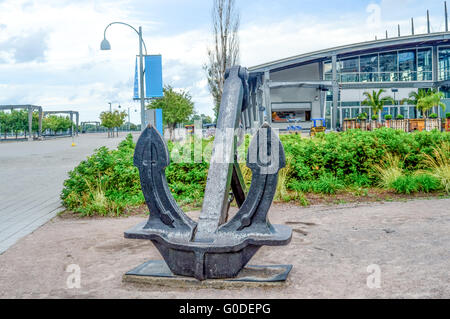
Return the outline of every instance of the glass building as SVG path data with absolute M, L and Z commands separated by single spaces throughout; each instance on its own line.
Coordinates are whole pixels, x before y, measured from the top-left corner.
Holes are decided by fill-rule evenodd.
M 246 127 L 252 127 L 258 122 L 269 121 L 273 127 L 285 129 L 293 125 L 308 129 L 315 118 L 326 118 L 328 128 L 339 128 L 345 118 L 355 118 L 364 111 L 371 116 L 371 109 L 361 104 L 365 97 L 364 93 L 385 89 L 383 96 L 391 96 L 396 102 L 383 108 L 382 117 L 389 113 L 394 117 L 401 113 L 405 118 L 414 118 L 419 115 L 414 105 L 403 103 L 410 93 L 423 89 L 436 88 L 444 93 L 446 98 L 444 102 L 450 105 L 450 32 L 440 32 L 372 41 L 323 50 L 270 62 L 250 68 L 251 90 L 250 107 L 246 115 Z M 435 108 L 434 112 L 443 117 L 443 110 Z

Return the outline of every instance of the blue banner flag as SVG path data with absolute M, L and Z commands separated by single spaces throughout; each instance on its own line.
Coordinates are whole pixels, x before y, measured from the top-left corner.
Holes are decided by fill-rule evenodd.
M 134 100 L 139 99 L 139 88 L 138 71 L 138 63 L 137 58 L 136 56 L 135 69 L 134 87 Z
M 146 55 L 145 58 L 145 98 L 158 98 L 163 97 L 163 92 L 162 69 L 162 59 L 161 55 Z

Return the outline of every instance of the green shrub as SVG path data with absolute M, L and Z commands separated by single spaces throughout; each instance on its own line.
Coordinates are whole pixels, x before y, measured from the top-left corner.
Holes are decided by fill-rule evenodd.
M 446 119 L 450 119 L 450 112 L 448 113 L 446 113 Z
M 325 174 L 320 176 L 317 180 L 307 181 L 301 181 L 295 180 L 290 182 L 288 186 L 290 189 L 298 192 L 305 193 L 312 192 L 316 193 L 329 194 L 334 194 L 338 191 L 345 188 L 345 184 L 334 176 L 329 174 Z
M 368 114 L 365 112 L 363 112 L 359 114 L 357 118 L 357 119 L 362 120 L 366 120 L 368 118 Z
M 320 176 L 318 180 L 313 182 L 312 185 L 313 190 L 315 193 L 330 194 L 334 194 L 339 190 L 343 189 L 344 185 L 339 179 L 334 176 L 330 174 L 325 174 Z
M 410 194 L 418 191 L 419 188 L 416 180 L 413 176 L 407 175 L 402 175 L 392 182 L 390 186 L 393 189 L 398 193 L 406 194 Z
M 441 184 L 438 178 L 426 173 L 419 173 L 415 175 L 403 175 L 399 177 L 391 183 L 390 188 L 394 190 L 398 193 L 409 194 L 420 191 L 427 193 L 439 190 L 441 189 Z
M 412 134 L 388 128 L 381 128 L 375 131 L 350 130 L 340 133 L 319 134 L 312 138 L 302 138 L 298 135 L 280 135 L 288 161 L 287 166 L 280 174 L 276 198 L 280 200 L 297 199 L 304 202 L 304 196 L 298 194 L 313 193 L 333 194 L 341 190 L 380 187 L 397 190 L 400 194 L 418 190 L 426 192 L 436 190 L 435 180 L 440 180 L 439 188 L 449 193 L 450 187 L 449 152 L 450 132 L 417 132 Z M 133 166 L 134 143 L 130 134 L 115 150 L 109 150 L 103 146 L 69 173 L 69 177 L 65 182 L 61 197 L 66 208 L 83 215 L 119 215 L 128 207 L 143 204 L 144 200 L 140 186 L 138 169 Z M 212 139 L 201 141 L 204 147 L 208 146 L 208 151 L 203 162 L 178 163 L 173 159 L 166 171 L 168 185 L 179 204 L 191 207 L 200 207 L 202 203 L 209 165 L 209 155 Z M 242 164 L 241 168 L 248 186 L 251 178 L 251 171 Z M 169 142 L 168 147 L 172 153 L 181 148 L 181 144 Z M 197 141 L 192 140 L 184 146 L 189 150 L 198 145 Z M 416 177 L 418 171 L 424 171 L 435 179 L 428 176 Z M 412 186 L 404 184 L 414 179 Z M 251 137 L 246 136 L 246 146 Z
M 434 176 L 431 175 L 426 173 L 420 173 L 415 176 L 415 179 L 417 184 L 418 190 L 427 193 L 439 190 L 441 189 L 441 184 L 439 179 Z
M 139 205 L 145 203 L 141 189 L 138 169 L 133 164 L 133 157 L 135 145 L 130 134 L 120 144 L 116 150 L 110 150 L 105 147 L 98 148 L 87 160 L 81 162 L 73 171 L 69 172 L 69 177 L 64 183 L 64 188 L 61 195 L 64 205 L 69 209 L 82 215 L 120 215 L 126 207 Z M 166 175 L 169 187 L 175 199 L 182 205 L 186 204 L 197 206 L 202 203 L 208 168 L 208 162 L 201 163 L 171 163 L 166 169 Z M 173 143 L 169 143 L 169 150 L 174 147 Z
M 401 120 L 405 119 L 404 118 L 404 116 L 402 114 L 398 114 L 396 117 L 396 119 Z
M 393 115 L 387 114 L 384 116 L 385 120 L 392 120 L 393 117 L 391 116 Z
M 372 120 L 376 121 L 377 119 L 378 121 L 378 115 L 372 115 Z
M 116 150 L 110 151 L 106 147 L 102 147 L 95 151 L 93 155 L 80 163 L 73 171 L 69 172 L 69 178 L 64 183 L 64 188 L 61 195 L 64 204 L 68 208 L 83 215 L 91 215 L 97 213 L 103 215 L 119 215 L 127 205 L 136 205 L 145 201 L 140 188 L 138 170 L 133 165 L 134 144 L 130 134 L 125 140 L 121 142 Z
M 434 113 L 433 113 L 431 114 L 430 114 L 429 118 L 434 119 L 438 118 L 438 114 Z

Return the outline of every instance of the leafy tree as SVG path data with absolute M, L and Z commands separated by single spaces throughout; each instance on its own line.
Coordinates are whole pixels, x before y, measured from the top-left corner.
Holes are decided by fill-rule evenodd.
M 368 106 L 372 108 L 372 112 L 374 115 L 378 114 L 377 117 L 381 122 L 381 112 L 386 104 L 389 102 L 395 103 L 393 99 L 389 96 L 381 97 L 382 94 L 386 92 L 384 89 L 381 89 L 377 91 L 373 90 L 372 94 L 368 92 L 364 92 L 363 94 L 366 98 L 363 102 L 362 100 L 362 105 Z
M 123 125 L 127 114 L 125 111 L 120 112 L 117 110 L 112 111 L 114 112 L 103 112 L 100 114 L 101 124 L 103 126 L 107 128 L 108 128 L 108 137 L 114 137 L 114 128 L 117 128 Z M 117 132 L 117 138 L 118 136 L 118 130 Z
M 416 92 L 414 91 L 410 92 L 408 98 L 403 99 L 401 102 L 401 104 L 405 104 L 417 106 L 418 102 L 421 98 L 425 97 L 435 92 L 435 90 L 433 89 L 427 90 L 429 89 L 420 89 Z
M 420 108 L 421 108 L 427 104 L 426 100 L 422 101 L 422 105 L 419 109 L 418 106 L 420 100 L 429 96 L 437 92 L 437 90 L 435 89 L 425 89 L 421 88 L 416 92 L 414 91 L 410 92 L 408 98 L 403 99 L 401 102 L 402 106 L 403 104 L 414 105 L 420 112 Z
M 170 131 L 170 138 L 172 139 L 174 127 L 179 123 L 183 123 L 187 122 L 189 118 L 194 112 L 194 104 L 191 95 L 186 91 L 177 92 L 170 86 L 166 86 L 163 91 L 164 95 L 162 99 L 153 100 L 151 104 L 146 107 L 152 109 L 162 109 L 163 115 L 163 121 L 165 125 L 167 125 Z
M 187 124 L 191 125 L 195 123 L 195 121 L 202 121 L 202 124 L 208 124 L 212 123 L 212 119 L 211 117 L 204 114 L 199 115 L 197 114 L 193 114 L 188 121 Z
M 56 135 L 58 132 L 62 131 L 64 132 L 73 127 L 73 122 L 71 121 L 69 116 L 65 116 L 49 115 L 44 118 L 43 121 L 42 127 L 44 131 L 46 130 L 50 130 L 50 132 Z
M 239 58 L 239 43 L 238 32 L 240 24 L 240 16 L 235 7 L 235 0 L 213 0 L 212 18 L 214 42 L 213 48 L 208 49 L 209 64 L 203 66 L 207 76 L 209 88 L 214 100 L 214 109 L 216 120 L 218 115 L 222 95 L 226 69 L 238 64 Z
M 24 132 L 26 138 L 29 130 L 28 123 L 28 110 L 14 110 L 14 109 L 9 112 L 0 111 L 0 132 L 4 137 L 6 139 L 8 133 L 14 133 L 17 137 L 20 132 Z M 39 129 L 39 112 L 32 112 L 32 132 L 37 133 Z
M 441 92 L 439 92 L 434 91 L 429 94 L 420 98 L 417 102 L 416 106 L 419 111 L 426 117 L 427 117 L 430 110 L 434 107 L 441 107 L 445 112 L 446 106 L 442 101 L 443 97 L 444 99 L 444 94 Z

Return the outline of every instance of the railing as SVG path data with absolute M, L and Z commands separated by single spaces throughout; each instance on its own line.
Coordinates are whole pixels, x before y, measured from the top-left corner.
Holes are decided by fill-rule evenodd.
M 383 82 L 399 82 L 422 81 L 432 81 L 432 71 L 400 71 L 398 72 L 352 72 L 338 73 L 338 81 L 342 83 L 352 83 Z M 332 81 L 332 74 L 325 74 L 325 81 Z M 450 75 L 450 69 L 448 73 Z

